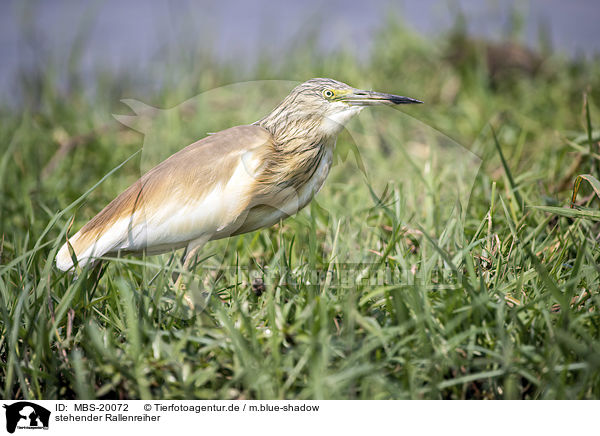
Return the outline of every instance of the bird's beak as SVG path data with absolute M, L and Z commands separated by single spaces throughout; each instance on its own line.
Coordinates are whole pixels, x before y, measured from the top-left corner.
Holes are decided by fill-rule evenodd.
M 340 100 L 347 103 L 352 106 L 369 106 L 385 104 L 389 105 L 408 104 L 420 104 L 424 102 L 412 98 L 390 94 L 371 91 L 359 90 L 355 90 L 340 98 Z

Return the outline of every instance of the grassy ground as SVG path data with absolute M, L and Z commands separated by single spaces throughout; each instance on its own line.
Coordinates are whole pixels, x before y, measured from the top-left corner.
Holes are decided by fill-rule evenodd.
M 578 174 L 598 175 L 598 118 L 600 103 L 600 61 L 566 60 L 556 55 L 526 55 L 527 63 L 515 64 L 505 50 L 517 50 L 454 37 L 423 41 L 399 25 L 389 24 L 380 32 L 369 58 L 357 60 L 352 51 L 321 55 L 308 40 L 290 48 L 284 59 L 264 59 L 246 73 L 215 61 L 210 54 L 197 52 L 170 53 L 164 69 L 152 72 L 163 81 L 159 89 L 149 89 L 141 74 L 112 74 L 99 68 L 93 77 L 81 78 L 74 67 L 63 73 L 50 57 L 42 62 L 44 69 L 21 77 L 26 100 L 23 110 L 3 109 L 0 130 L 1 157 L 0 386 L 4 398 L 291 398 L 302 399 L 511 398 L 600 398 L 598 183 L 591 176 L 581 182 L 575 208 L 567 210 Z M 155 161 L 209 132 L 262 117 L 297 81 L 320 76 L 337 78 L 354 86 L 398 93 L 425 100 L 426 104 L 402 112 L 384 108 L 364 112 L 339 139 L 336 165 L 316 201 L 296 216 L 272 228 L 208 245 L 194 274 L 187 277 L 201 310 L 190 317 L 170 283 L 171 272 L 179 266 L 168 255 L 144 258 L 124 257 L 81 272 L 78 278 L 57 271 L 52 262 L 72 220 L 71 235 Z M 163 110 L 153 111 L 129 100 L 132 111 L 118 100 L 132 97 Z M 220 86 L 256 79 L 286 79 L 282 81 Z M 131 115 L 117 121 L 111 113 Z

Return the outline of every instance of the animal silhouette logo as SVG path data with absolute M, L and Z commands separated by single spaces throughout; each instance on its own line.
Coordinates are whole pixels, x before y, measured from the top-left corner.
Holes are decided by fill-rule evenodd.
M 20 429 L 48 429 L 50 416 L 50 411 L 34 403 L 22 401 L 8 405 L 4 405 L 6 417 L 6 428 L 9 433 L 14 433 L 17 427 Z

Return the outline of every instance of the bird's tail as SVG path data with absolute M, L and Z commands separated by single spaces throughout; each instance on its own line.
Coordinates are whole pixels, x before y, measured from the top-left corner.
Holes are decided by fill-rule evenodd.
M 63 271 L 68 271 L 73 269 L 74 265 L 68 245 L 70 244 L 77 260 L 78 267 L 83 267 L 94 261 L 95 258 L 106 254 L 109 250 L 102 243 L 104 238 L 97 238 L 90 239 L 86 233 L 82 234 L 81 230 L 67 240 L 69 241 L 61 247 L 56 256 L 56 264 L 57 268 Z
M 56 264 L 59 269 L 63 271 L 70 271 L 74 266 L 68 245 L 70 244 L 77 260 L 78 266 L 83 267 L 94 261 L 97 257 L 116 252 L 122 249 L 131 248 L 125 243 L 128 234 L 138 235 L 138 231 L 139 226 L 134 226 L 133 229 L 129 228 L 131 220 L 127 219 L 122 219 L 115 222 L 110 222 L 95 227 L 87 225 L 82 228 L 63 245 L 56 256 Z
M 63 244 L 56 256 L 56 264 L 57 268 L 63 271 L 67 271 L 71 270 L 74 266 L 73 260 L 68 245 L 70 244 L 74 252 L 80 266 L 82 266 L 86 263 L 81 255 L 84 250 L 80 243 L 78 243 L 80 234 L 78 233 L 70 238 L 67 243 Z

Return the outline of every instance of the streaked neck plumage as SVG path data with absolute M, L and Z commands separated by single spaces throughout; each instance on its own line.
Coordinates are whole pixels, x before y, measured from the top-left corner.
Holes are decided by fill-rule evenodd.
M 273 151 L 268 155 L 265 170 L 262 177 L 264 185 L 276 185 L 282 188 L 291 188 L 299 190 L 311 179 L 323 158 L 331 160 L 332 153 L 338 133 L 343 129 L 345 122 L 358 112 L 358 110 L 351 112 L 340 118 L 333 117 L 329 118 L 317 113 L 305 113 L 283 109 L 281 104 L 273 112 L 255 123 L 269 131 L 273 136 L 275 143 Z M 326 166 L 330 167 L 331 162 Z
M 294 149 L 295 141 L 310 145 L 325 144 L 335 140 L 348 121 L 361 111 L 362 107 L 349 107 L 345 110 L 328 113 L 326 111 L 297 109 L 293 103 L 301 97 L 290 93 L 269 115 L 254 123 L 269 131 L 280 148 L 284 149 L 290 146 Z

